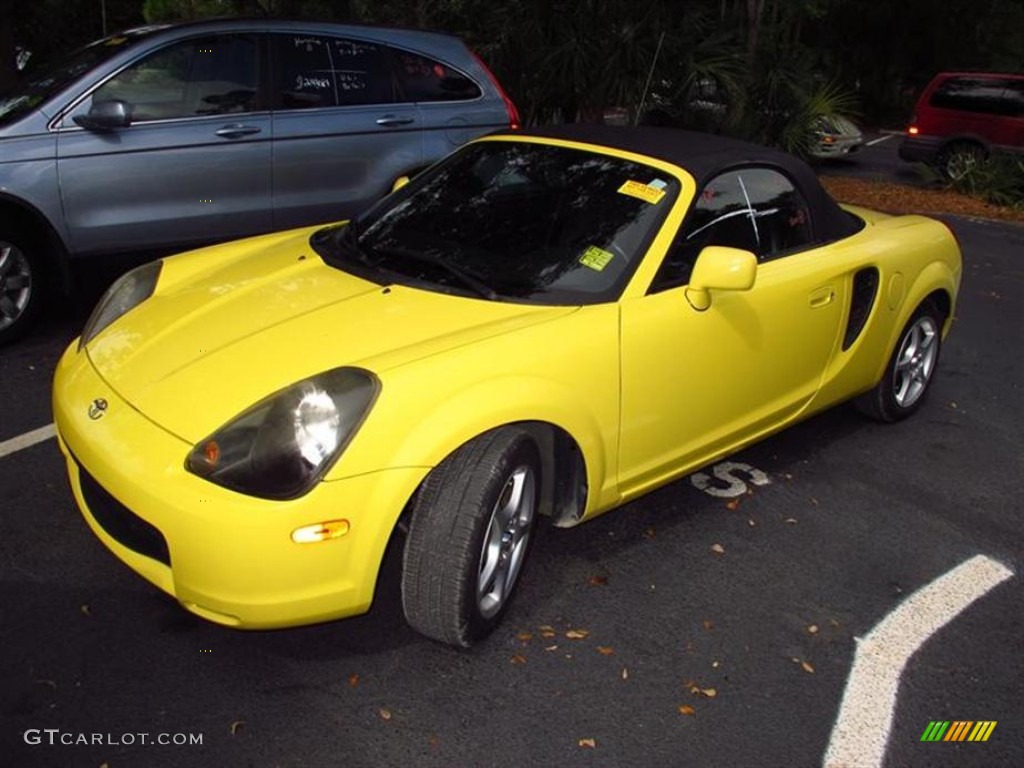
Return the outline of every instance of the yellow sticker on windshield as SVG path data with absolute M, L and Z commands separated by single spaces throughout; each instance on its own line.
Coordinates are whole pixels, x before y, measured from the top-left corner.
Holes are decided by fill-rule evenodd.
M 665 193 L 664 189 L 652 184 L 646 184 L 628 179 L 618 190 L 619 193 L 631 196 L 645 201 L 652 204 L 657 204 L 664 197 Z
M 580 263 L 587 267 L 600 272 L 611 262 L 614 256 L 611 252 L 607 251 L 595 246 L 589 246 L 579 259 Z

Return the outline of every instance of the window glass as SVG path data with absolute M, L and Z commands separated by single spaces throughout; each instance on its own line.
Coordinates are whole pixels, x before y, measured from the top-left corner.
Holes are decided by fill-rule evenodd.
M 1007 83 L 1007 87 L 1004 93 L 1004 98 L 1007 103 L 1007 114 L 1013 116 L 1024 116 L 1024 80 L 1014 80 Z
M 654 292 L 687 283 L 699 253 L 705 246 L 716 245 L 743 249 L 753 252 L 761 262 L 805 247 L 813 242 L 809 209 L 804 199 L 787 177 L 777 171 L 765 168 L 746 168 L 725 173 L 712 180 L 699 192 L 683 227 L 672 244 L 652 287 Z
M 131 104 L 133 122 L 252 111 L 255 107 L 257 88 L 257 46 L 255 38 L 247 36 L 216 36 L 185 41 L 160 50 L 117 74 L 93 93 L 92 103 L 118 99 Z
M 287 109 L 300 109 L 337 106 L 337 101 L 328 42 L 325 38 L 310 35 L 276 36 L 277 52 L 277 96 L 275 103 L 276 107 Z
M 931 106 L 972 112 L 1003 115 L 1012 114 L 1014 107 L 1011 100 L 1004 96 L 1004 90 L 1013 82 L 998 78 L 979 78 L 960 77 L 949 79 L 940 84 L 930 98 Z
M 406 100 L 420 102 L 464 100 L 477 98 L 482 94 L 476 83 L 461 73 L 441 63 L 419 55 L 404 51 L 396 51 L 399 77 L 404 95 Z
M 115 55 L 120 53 L 144 38 L 147 33 L 139 31 L 134 33 L 117 35 L 94 43 L 73 53 L 66 59 L 43 70 L 33 70 L 33 60 L 26 72 L 28 79 L 0 93 L 0 126 L 8 123 L 32 110 L 38 105 L 55 95 L 65 87 Z
M 277 108 L 298 109 L 369 104 L 385 104 L 394 102 L 394 85 L 385 47 L 374 43 L 344 39 L 302 35 L 289 36 L 277 35 L 276 40 L 278 67 Z
M 421 176 L 349 225 L 319 241 L 318 251 L 344 268 L 369 269 L 368 279 L 405 282 L 447 292 L 465 292 L 493 299 L 554 304 L 588 304 L 611 300 L 619 295 L 679 192 L 679 181 L 663 171 L 608 155 L 526 142 L 489 141 L 471 144 Z

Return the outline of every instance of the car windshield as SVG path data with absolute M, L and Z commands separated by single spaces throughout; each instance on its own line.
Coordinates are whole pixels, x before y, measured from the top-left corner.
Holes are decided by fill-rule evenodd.
M 0 93 L 0 125 L 5 125 L 31 111 L 89 71 L 136 42 L 155 28 L 145 28 L 109 37 L 95 42 L 73 53 L 62 61 L 40 71 L 31 73 L 11 88 Z
M 679 181 L 667 172 L 607 154 L 526 141 L 488 140 L 467 146 L 380 203 L 350 225 L 323 230 L 314 237 L 313 246 L 330 263 L 382 283 L 394 282 L 496 300 L 565 305 L 591 304 L 617 299 L 679 192 Z

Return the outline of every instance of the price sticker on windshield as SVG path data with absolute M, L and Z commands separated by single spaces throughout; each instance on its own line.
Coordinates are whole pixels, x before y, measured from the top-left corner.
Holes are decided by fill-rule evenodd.
M 665 195 L 664 184 L 656 182 L 644 183 L 632 180 L 627 180 L 618 190 L 619 193 L 634 197 L 645 201 L 652 204 L 657 204 Z
M 600 273 L 614 258 L 614 254 L 596 246 L 589 246 L 578 261 L 583 265 Z

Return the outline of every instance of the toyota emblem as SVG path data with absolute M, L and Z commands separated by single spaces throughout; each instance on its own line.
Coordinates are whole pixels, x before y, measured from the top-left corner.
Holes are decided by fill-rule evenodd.
M 101 418 L 108 408 L 108 402 L 102 398 L 98 398 L 93 400 L 88 409 L 88 415 L 91 420 L 97 420 Z

